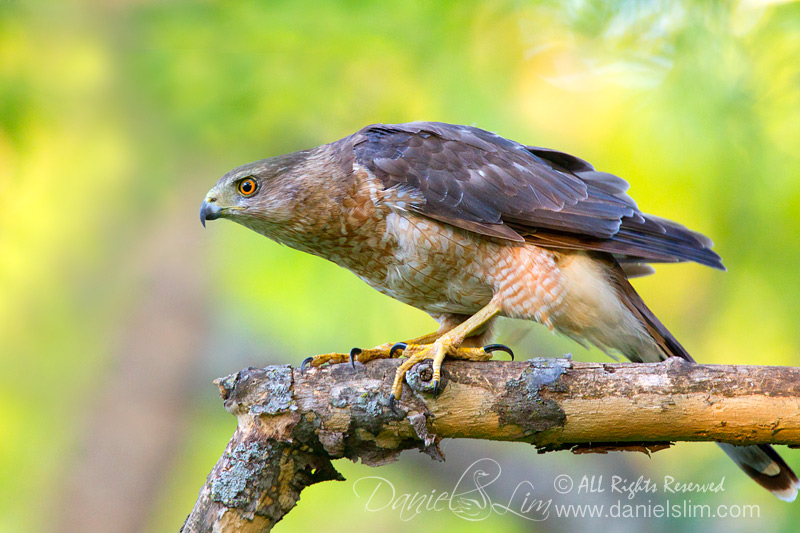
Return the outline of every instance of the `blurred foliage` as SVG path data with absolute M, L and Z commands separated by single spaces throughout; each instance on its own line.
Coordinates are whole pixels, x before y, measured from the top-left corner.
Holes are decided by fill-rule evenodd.
M 195 1 L 40 2 L 1 0 L 0 15 L 0 376 L 0 531 L 40 531 L 48 522 L 92 409 L 93 391 L 114 364 L 115 345 L 139 290 L 136 250 L 168 210 L 189 218 L 220 174 L 242 163 L 335 140 L 369 123 L 435 120 L 478 125 L 519 141 L 566 150 L 627 179 L 642 210 L 680 221 L 713 237 L 730 271 L 725 275 L 694 265 L 660 267 L 657 275 L 635 282 L 646 300 L 698 360 L 717 363 L 800 364 L 796 324 L 800 311 L 800 149 L 800 4 L 787 2 L 597 1 L 330 2 L 278 1 L 260 3 Z M 205 289 L 215 325 L 209 339 L 216 374 L 238 370 L 225 353 L 246 350 L 249 364 L 297 362 L 307 354 L 365 346 L 421 334 L 435 326 L 427 316 L 374 292 L 350 274 L 316 258 L 283 248 L 239 227 L 220 222 L 203 233 L 199 223 L 186 238 L 202 248 L 211 281 Z M 214 387 L 198 385 L 184 451 L 155 491 L 161 500 L 149 517 L 152 530 L 174 530 L 187 513 L 206 474 L 224 446 L 234 423 L 213 399 Z M 759 502 L 775 528 L 790 530 L 800 517 L 798 507 L 771 500 L 712 447 L 685 445 L 650 460 L 624 458 L 641 471 L 693 473 L 699 460 L 729 477 L 734 494 Z M 280 530 L 305 530 L 324 515 L 330 529 L 409 529 L 392 515 L 364 515 L 347 486 L 330 483 L 310 490 Z M 579 358 L 605 358 L 533 328 L 518 352 L 546 356 L 574 350 Z M 396 479 L 436 486 L 431 467 L 403 469 L 405 458 L 389 469 Z M 538 460 L 589 469 L 604 457 L 576 460 L 552 455 Z M 429 512 L 424 526 L 452 526 L 453 516 Z M 497 517 L 492 528 L 522 529 L 524 524 Z M 352 478 L 373 472 L 359 465 L 341 465 Z M 789 462 L 800 469 L 800 454 L 786 450 Z M 518 446 L 518 461 L 528 461 L 532 450 Z M 510 323 L 508 336 L 529 325 Z M 682 529 L 710 527 L 681 522 Z

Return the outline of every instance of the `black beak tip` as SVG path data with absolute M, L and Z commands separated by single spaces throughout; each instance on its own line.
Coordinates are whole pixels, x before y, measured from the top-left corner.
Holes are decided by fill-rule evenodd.
M 222 211 L 220 207 L 215 204 L 211 204 L 206 201 L 204 201 L 201 206 L 199 215 L 201 223 L 205 228 L 207 220 L 213 220 L 219 218 Z

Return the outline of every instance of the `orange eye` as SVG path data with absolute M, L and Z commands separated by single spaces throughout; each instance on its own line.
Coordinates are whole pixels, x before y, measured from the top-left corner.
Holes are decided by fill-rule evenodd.
M 257 188 L 257 182 L 252 178 L 247 178 L 238 183 L 238 192 L 243 196 L 248 197 L 252 195 L 256 192 Z

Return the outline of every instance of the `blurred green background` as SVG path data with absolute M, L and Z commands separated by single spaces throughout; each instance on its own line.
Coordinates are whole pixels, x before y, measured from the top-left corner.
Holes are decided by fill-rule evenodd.
M 541 2 L 239 2 L 123 0 L 104 2 L 0 0 L 0 377 L 0 531 L 174 531 L 180 526 L 236 424 L 223 408 L 211 380 L 249 365 L 296 363 L 311 354 L 394 341 L 424 333 L 435 325 L 427 315 L 382 296 L 341 268 L 278 245 L 230 222 L 214 223 L 204 232 L 197 218 L 199 203 L 221 174 L 238 164 L 335 140 L 371 123 L 434 120 L 475 125 L 525 143 L 562 149 L 626 178 L 642 210 L 675 219 L 712 237 L 730 272 L 724 274 L 696 265 L 661 266 L 655 276 L 634 282 L 648 303 L 698 361 L 714 363 L 800 365 L 797 331 L 800 277 L 800 4 L 788 2 L 591 1 Z M 313 486 L 275 531 L 407 531 L 418 528 L 511 531 L 585 529 L 589 521 L 552 518 L 536 524 L 506 514 L 471 524 L 446 512 L 428 512 L 404 522 L 397 511 L 366 512 L 352 485 L 361 476 L 384 476 L 401 492 L 446 491 L 471 462 L 487 456 L 499 462 L 505 473 L 489 492 L 501 501 L 521 479 L 533 482 L 537 496 L 567 503 L 610 503 L 610 494 L 567 498 L 554 493 L 553 480 L 558 474 L 664 478 L 664 474 L 699 483 L 725 479 L 725 493 L 692 495 L 693 502 L 760 505 L 760 518 L 735 520 L 647 519 L 590 522 L 612 531 L 749 531 L 762 526 L 793 532 L 800 517 L 800 503 L 784 504 L 753 484 L 712 444 L 680 444 L 651 458 L 638 454 L 575 456 L 565 453 L 540 455 L 524 444 L 451 441 L 444 443 L 445 464 L 408 451 L 393 465 L 377 469 L 340 461 L 336 464 L 349 480 Z M 509 321 L 500 336 L 521 354 L 553 356 L 572 351 L 577 360 L 607 360 L 606 356 L 551 336 L 536 326 Z M 800 470 L 800 452 L 782 449 L 789 463 Z

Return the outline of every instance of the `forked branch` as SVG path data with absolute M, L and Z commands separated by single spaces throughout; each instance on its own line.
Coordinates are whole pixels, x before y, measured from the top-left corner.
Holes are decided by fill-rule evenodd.
M 697 365 L 675 358 L 662 363 L 580 363 L 565 359 L 533 359 L 526 362 L 447 362 L 443 370 L 443 391 L 434 399 L 429 390 L 430 365 L 424 361 L 407 374 L 408 383 L 395 412 L 390 409 L 387 395 L 399 360 L 381 360 L 354 367 L 344 364 L 301 371 L 286 365 L 261 369 L 249 368 L 217 381 L 227 410 L 238 417 L 238 426 L 222 457 L 212 470 L 183 528 L 187 532 L 235 531 L 240 532 L 266 532 L 295 506 L 304 487 L 322 481 L 343 479 L 333 467 L 331 459 L 348 458 L 376 466 L 393 461 L 402 450 L 415 448 L 441 460 L 438 444 L 442 438 L 474 438 L 533 443 L 540 451 L 567 449 L 578 452 L 614 449 L 659 450 L 674 441 L 720 441 L 741 444 L 763 443 L 800 445 L 800 367 Z

